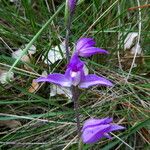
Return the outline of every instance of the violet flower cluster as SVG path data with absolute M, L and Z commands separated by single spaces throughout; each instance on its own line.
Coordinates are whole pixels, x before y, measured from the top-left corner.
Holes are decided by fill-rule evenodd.
M 95 54 L 107 54 L 109 53 L 105 50 L 100 48 L 95 47 L 95 41 L 91 38 L 82 38 L 77 41 L 77 42 L 75 46 L 75 51 L 72 56 L 66 70 L 64 74 L 56 73 L 50 74 L 46 77 L 41 77 L 35 80 L 37 82 L 49 82 L 60 86 L 67 87 L 71 87 L 73 86 L 81 88 L 88 88 L 95 85 L 110 86 L 114 85 L 110 82 L 110 81 L 102 77 L 98 76 L 94 74 L 85 75 L 83 67 L 84 67 L 85 63 L 81 61 L 79 57 L 89 57 Z M 112 131 L 124 129 L 125 128 L 116 124 L 112 124 L 112 118 L 105 118 L 103 119 L 90 119 L 85 122 L 81 131 L 82 132 L 82 136 L 81 136 L 84 143 L 94 143 L 98 141 L 100 139 L 104 137 L 111 138 L 109 134 L 108 133 L 112 132 Z
M 36 82 L 48 82 L 65 87 L 77 86 L 80 88 L 88 88 L 95 85 L 112 86 L 112 83 L 108 80 L 102 77 L 95 75 L 96 74 L 85 75 L 83 68 L 85 64 L 84 62 L 80 60 L 79 56 L 86 57 L 92 56 L 92 55 L 100 53 L 102 54 L 106 54 L 109 53 L 105 50 L 98 48 L 94 47 L 95 45 L 95 41 L 91 38 L 82 38 L 78 40 L 76 45 L 74 54 L 72 56 L 65 72 L 65 74 L 56 73 L 50 74 L 46 77 L 41 77 L 37 79 L 36 78 Z

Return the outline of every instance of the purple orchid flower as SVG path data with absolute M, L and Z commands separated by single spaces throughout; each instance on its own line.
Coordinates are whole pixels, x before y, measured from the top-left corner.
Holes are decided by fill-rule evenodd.
M 112 83 L 106 79 L 93 74 L 87 75 L 84 74 L 83 66 L 84 68 L 84 62 L 81 61 L 75 53 L 71 59 L 69 65 L 68 63 L 67 69 L 65 73 L 65 74 L 56 73 L 50 74 L 46 77 L 41 77 L 35 80 L 37 82 L 48 82 L 65 87 L 71 87 L 72 85 L 75 86 L 79 86 L 81 88 L 87 88 L 91 86 L 98 85 L 108 86 L 112 86 Z
M 89 57 L 95 54 L 108 54 L 108 51 L 105 50 L 100 48 L 95 47 L 96 42 L 91 38 L 81 38 L 77 41 L 76 46 L 76 48 L 75 53 L 76 53 L 80 56 L 85 57 Z
M 68 0 L 68 6 L 70 11 L 73 12 L 75 8 L 76 4 L 76 0 Z
M 107 118 L 99 119 L 95 119 L 93 118 L 86 120 L 83 126 L 82 131 L 82 139 L 84 143 L 90 144 L 94 143 L 98 141 L 102 138 L 105 137 L 111 139 L 111 136 L 108 134 L 113 131 L 125 129 L 125 127 L 115 124 L 112 123 L 113 119 L 108 117 Z

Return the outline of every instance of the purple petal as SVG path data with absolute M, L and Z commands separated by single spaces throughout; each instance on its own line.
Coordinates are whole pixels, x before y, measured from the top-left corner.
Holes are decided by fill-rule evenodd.
M 88 144 L 92 143 L 95 143 L 96 142 L 103 137 L 104 137 L 104 134 L 108 132 L 106 131 L 109 130 L 110 126 L 111 125 L 98 125 L 100 126 L 90 127 L 86 128 L 83 132 L 82 135 L 82 139 L 84 143 L 90 143 Z
M 92 47 L 88 47 L 86 48 L 82 48 L 82 49 L 78 51 L 78 55 L 84 57 L 89 57 L 96 54 L 108 54 L 108 51 L 105 50 L 100 48 Z
M 109 138 L 107 139 L 112 139 L 112 138 L 108 133 L 104 133 L 104 137 Z
M 112 118 L 106 117 L 108 118 L 98 119 L 91 118 L 87 120 L 86 120 L 83 126 L 82 130 L 83 132 L 86 128 L 90 127 L 93 127 L 98 125 L 107 124 L 111 123 L 113 120 Z
M 71 81 L 72 83 L 72 85 L 77 86 L 80 82 L 80 81 L 84 79 L 85 75 L 84 74 L 83 68 L 84 64 L 79 58 L 77 54 L 75 53 L 70 60 L 69 65 L 68 63 L 67 69 L 65 73 L 65 77 Z
M 113 85 L 110 81 L 106 79 L 93 74 L 89 75 L 85 76 L 85 77 L 81 82 L 79 86 L 81 88 L 87 88 L 91 86 L 97 85 L 101 84 L 99 85 L 108 86 L 113 86 Z
M 67 68 L 69 69 L 66 69 L 65 74 L 65 78 L 68 78 L 66 79 L 71 80 L 71 78 L 70 74 L 71 68 Z
M 77 54 L 74 54 L 70 60 L 69 64 L 68 64 L 67 68 L 69 68 L 73 71 L 79 71 L 83 69 L 84 64 L 79 58 Z
M 80 38 L 77 42 L 76 47 L 76 51 L 80 51 L 82 48 L 91 47 L 95 46 L 96 43 L 95 42 L 92 38 Z
M 125 129 L 125 127 L 115 124 L 111 124 L 111 126 L 109 130 L 109 132 L 112 132 L 113 131 Z
M 71 87 L 71 83 L 65 76 L 65 75 L 57 73 L 53 73 L 55 74 L 51 74 L 46 77 L 41 77 L 35 80 L 37 82 L 48 82 L 52 83 L 65 87 Z

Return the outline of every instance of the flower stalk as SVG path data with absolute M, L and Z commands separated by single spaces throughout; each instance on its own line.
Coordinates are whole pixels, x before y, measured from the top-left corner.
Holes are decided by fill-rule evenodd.
M 97 142 L 97 141 L 103 137 L 110 138 L 111 138 L 109 134 L 112 131 L 124 129 L 124 127 L 118 125 L 112 124 L 112 118 L 96 119 L 91 119 L 86 121 L 83 126 L 82 130 L 81 131 L 80 122 L 79 104 L 78 102 L 80 94 L 79 89 L 79 88 L 84 89 L 97 85 L 104 86 L 113 86 L 113 84 L 108 80 L 104 78 L 94 74 L 87 74 L 85 70 L 84 71 L 85 64 L 86 63 L 79 58 L 82 57 L 91 57 L 92 55 L 99 54 L 108 54 L 108 51 L 105 50 L 97 47 L 95 47 L 96 43 L 93 38 L 87 38 L 85 37 L 78 40 L 75 45 L 75 50 L 71 57 L 70 58 L 69 43 L 70 35 L 72 19 L 77 1 L 75 0 L 66 0 L 66 10 L 65 12 L 66 30 L 65 44 L 67 63 L 68 64 L 64 74 L 58 73 L 54 73 L 50 74 L 46 77 L 40 77 L 34 81 L 39 82 L 47 82 L 55 84 L 63 87 L 70 88 L 72 93 L 72 100 L 74 104 L 74 109 L 76 120 L 77 125 L 78 141 L 78 149 L 81 150 L 81 143 L 80 138 L 81 138 L 83 142 L 88 144 Z
M 71 61 L 70 60 L 69 44 L 70 34 L 71 30 L 71 26 L 72 18 L 73 16 L 76 3 L 76 0 L 67 0 L 66 7 L 67 5 L 66 21 L 66 31 L 65 44 L 66 54 L 67 62 Z M 77 125 L 78 141 L 80 140 L 81 132 L 80 122 L 79 113 L 79 106 L 78 102 L 79 96 L 79 90 L 77 86 L 72 85 L 71 88 L 72 96 L 72 100 L 74 104 L 74 108 L 75 114 Z
M 73 94 L 72 100 L 74 103 L 74 108 L 75 114 L 77 125 L 78 138 L 78 142 L 80 140 L 81 132 L 80 122 L 79 113 L 79 105 L 78 101 L 79 97 L 79 91 L 78 87 L 74 86 L 72 86 L 72 96 Z

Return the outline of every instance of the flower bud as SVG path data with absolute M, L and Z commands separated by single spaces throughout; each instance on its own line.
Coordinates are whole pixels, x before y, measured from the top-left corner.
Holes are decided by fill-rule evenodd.
M 84 143 L 90 144 L 98 142 L 100 139 L 105 137 L 111 139 L 111 136 L 109 134 L 110 132 L 120 130 L 125 129 L 125 127 L 118 125 L 114 123 L 112 123 L 113 119 L 108 117 L 100 119 L 95 118 L 91 118 L 85 121 L 85 122 L 81 131 L 82 132 L 82 136 L 81 137 Z
M 68 5 L 70 12 L 73 12 L 75 8 L 77 1 L 78 0 L 68 0 Z

